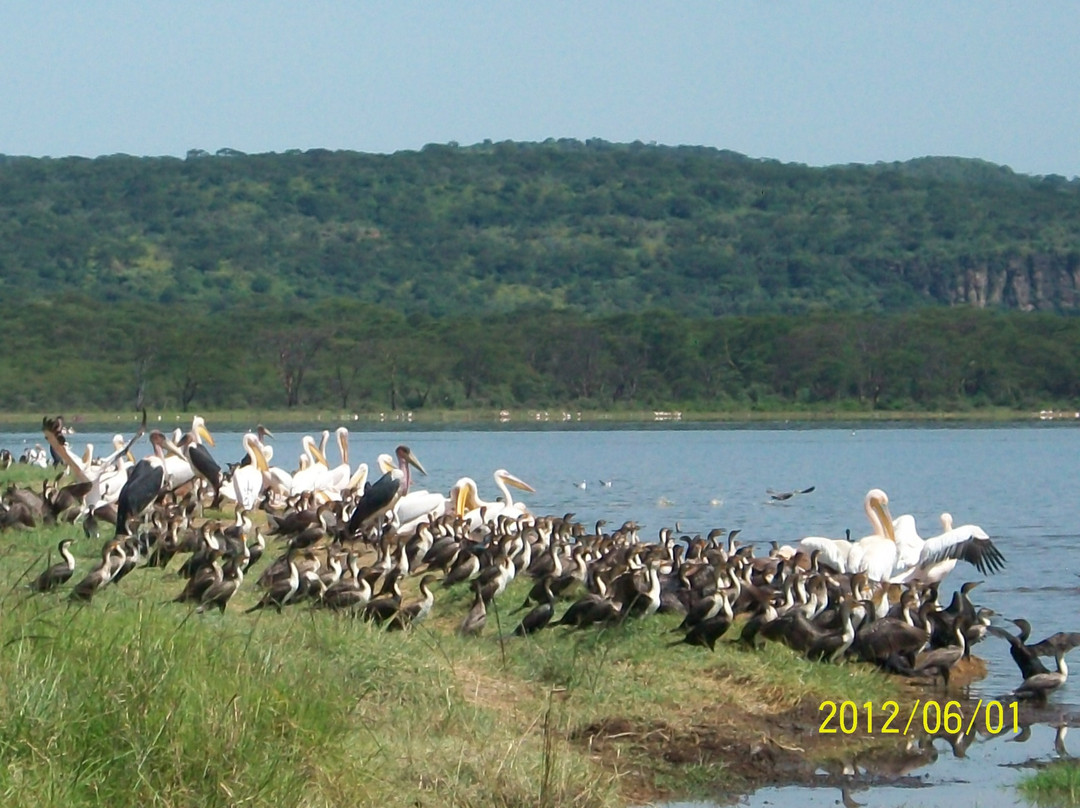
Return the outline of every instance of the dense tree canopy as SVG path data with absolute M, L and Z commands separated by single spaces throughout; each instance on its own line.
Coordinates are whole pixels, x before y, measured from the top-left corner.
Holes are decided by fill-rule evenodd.
M 127 157 L 44 159 L 0 157 L 0 294 L 5 299 L 36 299 L 64 288 L 97 300 L 196 303 L 217 312 L 241 302 L 303 305 L 332 295 L 438 317 L 469 312 L 505 313 L 535 307 L 601 314 L 666 308 L 690 316 L 831 311 L 899 311 L 938 303 L 1072 312 L 1078 305 L 1075 279 L 1080 269 L 1080 181 L 1018 175 L 979 160 L 927 159 L 898 164 L 817 168 L 759 160 L 709 148 L 553 141 L 436 146 L 389 155 L 323 151 L 255 155 L 191 152 L 186 159 Z
M 437 146 L 390 155 L 316 151 L 247 156 L 231 150 L 172 158 L 35 159 L 0 156 L 0 297 L 5 304 L 4 351 L 0 357 L 0 407 L 5 409 L 244 408 L 336 407 L 345 410 L 574 407 L 602 409 L 764 410 L 790 408 L 893 410 L 1054 406 L 1080 398 L 1080 320 L 1074 318 L 1080 262 L 1080 181 L 1027 176 L 976 160 L 926 159 L 900 164 L 807 168 L 704 148 L 554 141 Z
M 537 311 L 440 319 L 395 313 L 376 305 L 327 300 L 301 311 L 242 305 L 225 312 L 184 312 L 165 304 L 114 303 L 105 309 L 69 296 L 13 308 L 8 315 L 0 364 L 0 410 L 128 410 L 139 402 L 156 409 L 329 408 L 340 412 L 472 408 L 682 409 L 687 411 L 864 410 L 959 410 L 983 407 L 1032 408 L 1067 405 L 1080 399 L 1080 318 L 938 307 L 908 313 L 777 315 L 688 318 L 662 311 L 587 317 L 567 312 Z

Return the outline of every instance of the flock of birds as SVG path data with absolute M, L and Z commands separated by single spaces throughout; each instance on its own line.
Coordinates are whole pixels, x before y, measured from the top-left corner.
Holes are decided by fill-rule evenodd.
M 955 526 L 945 513 L 940 535 L 923 539 L 909 514 L 892 519 L 885 492 L 873 488 L 863 502 L 873 532 L 858 540 L 811 536 L 760 555 L 733 530 L 690 536 L 665 528 L 650 542 L 632 520 L 608 532 L 604 520 L 588 529 L 572 515 L 536 515 L 509 490 L 534 491 L 527 483 L 502 468 L 492 475 L 501 497 L 485 502 L 474 479 L 461 477 L 448 493 L 413 490 L 411 469 L 427 474 L 408 446 L 378 458 L 379 476 L 371 482 L 366 465 L 350 466 L 347 429 L 336 430 L 340 464 L 328 463 L 325 444 L 305 436 L 300 466 L 288 471 L 273 463 L 272 433 L 262 427 L 244 436 L 245 457 L 223 470 L 206 447 L 215 445 L 203 419 L 196 415 L 187 434 L 148 433 L 151 453 L 135 463 L 129 451 L 146 430 L 144 424 L 130 441 L 117 435 L 110 455 L 73 454 L 60 418 L 44 418 L 43 431 L 55 460 L 73 480 L 63 485 L 65 473 L 38 492 L 9 485 L 0 508 L 0 527 L 54 521 L 81 524 L 87 537 L 99 537 L 104 523 L 111 526 L 96 563 L 69 589 L 71 600 L 87 602 L 140 567 L 168 567 L 176 557 L 184 584 L 174 599 L 199 611 L 224 610 L 275 541 L 282 550 L 258 572 L 259 599 L 246 611 L 292 608 L 299 604 L 342 612 L 393 630 L 409 629 L 431 614 L 438 591 L 467 586 L 472 604 L 457 628 L 463 636 L 483 633 L 489 610 L 517 576 L 531 581 L 512 634 L 523 636 L 556 627 L 603 627 L 664 612 L 682 615 L 670 644 L 713 648 L 725 635 L 745 649 L 778 640 L 808 658 L 828 662 L 857 658 L 903 676 L 939 679 L 947 690 L 953 670 L 987 634 L 1006 639 L 1023 678 L 1011 696 L 1043 700 L 1067 680 L 1066 654 L 1080 642 L 1080 633 L 1060 633 L 1030 644 L 1030 624 L 1018 618 L 1016 635 L 969 598 L 976 582 L 962 584 L 947 605 L 939 601 L 940 583 L 960 560 L 985 573 L 998 572 L 1005 560 L 991 539 L 976 525 Z M 60 562 L 47 566 L 28 586 L 35 592 L 52 592 L 75 578 L 76 562 L 69 537 L 59 543 Z M 776 502 L 811 493 L 814 487 L 790 492 L 767 492 Z M 417 596 L 405 599 L 404 583 L 418 576 Z M 208 507 L 233 518 L 205 517 Z M 1041 661 L 1050 656 L 1057 662 L 1052 670 Z

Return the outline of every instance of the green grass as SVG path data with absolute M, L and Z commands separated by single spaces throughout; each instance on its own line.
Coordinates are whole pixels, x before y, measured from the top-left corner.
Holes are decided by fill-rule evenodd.
M 670 647 L 675 616 L 659 616 L 600 631 L 549 630 L 530 638 L 497 639 L 521 618 L 508 612 L 522 600 L 528 583 L 520 580 L 497 602 L 482 638 L 461 638 L 453 631 L 471 603 L 465 588 L 439 592 L 430 621 L 409 632 L 386 633 L 358 621 L 303 607 L 243 614 L 258 597 L 254 570 L 225 614 L 197 614 L 171 601 L 184 583 L 173 570 L 139 569 L 86 605 L 68 604 L 67 591 L 33 596 L 25 586 L 47 562 L 60 538 L 74 537 L 78 579 L 98 557 L 100 542 L 86 539 L 77 525 L 0 532 L 0 805 L 7 806 L 339 806 L 615 806 L 651 794 L 694 794 L 743 786 L 720 759 L 668 760 L 655 733 L 677 740 L 736 719 L 751 722 L 801 707 L 813 722 L 822 698 L 881 701 L 898 696 L 893 681 L 863 666 L 808 663 L 780 646 L 747 653 L 722 642 L 715 653 L 700 648 Z M 588 728 L 616 720 L 629 729 L 608 753 L 592 749 Z M 25 485 L 46 475 L 16 468 L 0 476 L 0 487 L 15 477 Z M 839 743 L 867 744 L 866 738 L 838 738 Z
M 1063 806 L 1080 805 L 1080 764 L 1075 761 L 1061 761 L 1054 763 L 1022 781 L 1018 787 L 1021 793 L 1026 799 L 1039 805 L 1059 805 Z
M 32 597 L 10 590 L 0 602 L 4 615 L 0 641 L 0 803 L 6 806 L 81 805 L 531 805 L 547 799 L 553 804 L 603 805 L 614 792 L 604 776 L 539 732 L 521 735 L 521 723 L 501 721 L 498 711 L 470 700 L 452 666 L 458 649 L 438 649 L 438 636 L 423 632 L 388 635 L 357 622 L 296 608 L 283 613 L 193 615 L 181 606 L 161 602 L 158 581 L 128 581 L 86 606 L 69 606 L 62 596 Z M 539 724 L 544 717 L 542 700 L 529 699 L 520 720 Z

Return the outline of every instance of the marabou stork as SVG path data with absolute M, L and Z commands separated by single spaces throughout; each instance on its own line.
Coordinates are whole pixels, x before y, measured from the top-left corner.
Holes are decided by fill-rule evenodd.
M 358 501 L 347 523 L 348 532 L 354 535 L 366 527 L 377 522 L 387 511 L 392 509 L 401 497 L 407 494 L 411 480 L 410 465 L 426 475 L 426 471 L 407 446 L 399 445 L 395 452 L 399 466 L 388 471 L 374 483 L 367 487 L 363 495 Z
M 136 463 L 129 472 L 127 480 L 120 492 L 117 503 L 116 537 L 126 536 L 130 535 L 129 520 L 133 517 L 139 516 L 156 498 L 161 492 L 166 481 L 165 468 L 165 456 L 169 454 L 183 458 L 185 453 L 159 430 L 152 430 L 148 436 L 155 452 Z

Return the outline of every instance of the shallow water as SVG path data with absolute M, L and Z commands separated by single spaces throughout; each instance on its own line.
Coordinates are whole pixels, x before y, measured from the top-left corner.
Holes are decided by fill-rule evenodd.
M 956 524 L 981 524 L 1006 556 L 1007 567 L 974 590 L 973 599 L 1005 618 L 1025 616 L 1033 623 L 1035 640 L 1054 632 L 1080 629 L 1077 606 L 1080 601 L 1076 465 L 1080 452 L 1080 429 L 1070 424 L 1037 422 L 1030 425 L 950 427 L 805 425 L 714 427 L 668 424 L 616 429 L 562 425 L 524 429 L 493 425 L 491 429 L 421 428 L 398 424 L 351 434 L 350 459 L 374 467 L 376 456 L 406 442 L 430 472 L 413 485 L 446 492 L 461 475 L 477 479 L 482 497 L 496 498 L 491 471 L 504 467 L 532 484 L 538 492 L 521 496 L 536 513 L 573 513 L 586 524 L 602 518 L 615 526 L 631 518 L 645 526 L 641 534 L 652 538 L 661 527 L 677 525 L 681 533 L 705 533 L 712 528 L 741 529 L 740 539 L 766 549 L 769 541 L 792 542 L 805 535 L 842 536 L 848 527 L 854 539 L 871 532 L 861 507 L 865 492 L 874 486 L 888 492 L 892 514 L 913 513 L 924 538 L 939 532 L 939 513 L 951 511 Z M 945 741 L 934 741 L 935 760 L 901 776 L 860 772 L 850 778 L 853 800 L 877 805 L 941 803 L 955 796 L 967 804 L 1012 805 L 1019 799 L 1013 787 L 1027 762 L 1055 759 L 1053 722 L 1073 726 L 1080 709 L 1080 686 L 1071 679 L 1036 716 L 1029 740 L 1018 744 L 1011 734 L 975 739 L 958 759 Z M 998 698 L 1019 684 L 1020 677 L 1004 642 L 991 637 L 974 649 L 987 662 L 988 676 L 970 687 L 972 698 Z M 746 799 L 746 805 L 833 805 L 842 800 L 838 787 L 764 789 Z M 303 432 L 277 432 L 274 464 L 295 468 Z M 214 454 L 221 464 L 241 458 L 241 432 L 215 432 Z M 0 433 L 0 444 L 18 456 L 26 445 L 43 442 L 40 433 Z M 104 449 L 113 433 L 89 432 L 69 438 L 79 452 L 87 441 Z M 983 578 L 972 568 L 961 564 L 950 578 L 952 584 Z M 766 493 L 811 487 L 815 491 L 777 503 Z M 328 459 L 337 462 L 336 446 L 331 442 Z M 137 445 L 137 454 L 147 452 L 145 438 Z M 933 798 L 922 789 L 933 784 Z M 310 431 L 317 439 L 323 424 Z
M 1052 725 L 1033 725 L 1028 736 L 1003 734 L 990 739 L 978 738 L 964 749 L 955 749 L 943 739 L 933 741 L 928 760 L 909 770 L 890 766 L 887 771 L 861 767 L 846 775 L 820 770 L 821 785 L 812 786 L 788 786 L 763 788 L 739 800 L 736 805 L 752 808 L 796 805 L 807 808 L 866 805 L 885 808 L 924 805 L 980 806 L 984 808 L 1010 808 L 1030 805 L 1013 786 L 1019 779 L 1050 761 L 1070 756 L 1069 741 L 1080 751 L 1080 739 L 1067 737 L 1059 740 L 1060 731 Z M 663 808 L 713 808 L 714 802 L 671 802 Z

